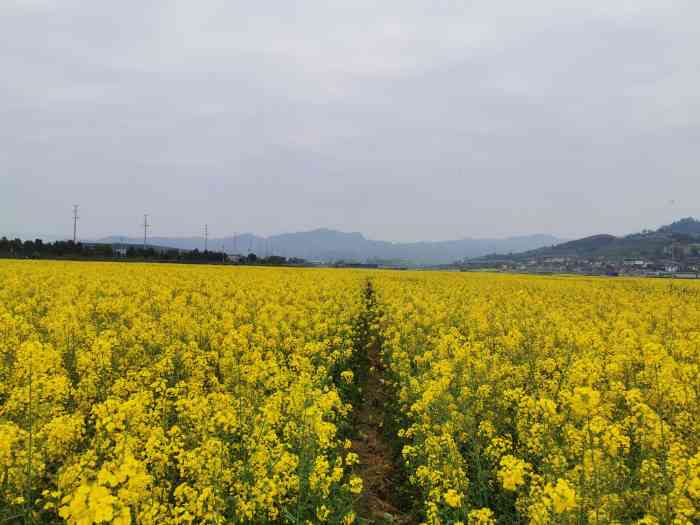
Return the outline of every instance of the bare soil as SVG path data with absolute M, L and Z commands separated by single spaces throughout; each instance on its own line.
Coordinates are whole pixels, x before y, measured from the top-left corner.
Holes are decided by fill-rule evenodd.
M 394 452 L 383 427 L 385 414 L 388 404 L 388 388 L 384 383 L 384 370 L 379 354 L 378 344 L 374 342 L 367 347 L 369 367 L 363 387 L 363 404 L 357 407 L 355 418 L 356 437 L 352 441 L 352 448 L 360 457 L 357 473 L 364 481 L 364 489 L 357 506 L 360 524 L 408 524 L 416 522 L 403 506 L 398 499 L 401 492 L 402 477 L 401 466 L 397 464 Z

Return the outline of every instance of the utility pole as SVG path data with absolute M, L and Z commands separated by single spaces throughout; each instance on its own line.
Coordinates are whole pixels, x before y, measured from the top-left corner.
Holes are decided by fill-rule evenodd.
M 148 214 L 144 214 L 144 221 L 143 225 L 144 229 L 144 235 L 143 246 L 144 250 L 146 249 L 147 241 L 148 227 L 149 229 L 150 225 L 148 222 Z
M 73 207 L 73 243 L 76 244 L 77 240 L 77 223 L 79 218 L 78 213 L 78 211 L 79 205 L 75 204 Z
M 209 225 L 205 224 L 204 229 L 204 252 L 207 252 L 208 246 L 208 226 Z
M 236 248 L 237 232 L 234 232 L 233 241 L 233 254 L 236 254 Z

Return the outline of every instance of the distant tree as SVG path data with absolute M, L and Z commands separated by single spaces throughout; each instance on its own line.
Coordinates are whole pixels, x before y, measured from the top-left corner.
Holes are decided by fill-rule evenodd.
M 265 259 L 265 263 L 267 264 L 276 265 L 283 265 L 287 263 L 287 259 L 283 256 L 271 255 Z
M 98 255 L 102 257 L 111 257 L 114 255 L 114 251 L 112 245 L 110 244 L 104 244 L 102 245 L 97 245 L 95 248 L 96 255 Z
M 28 240 L 24 241 L 18 238 L 11 240 L 4 236 L 0 240 L 0 257 L 30 257 L 34 258 L 51 257 L 112 258 L 118 256 L 113 244 L 93 244 L 87 245 L 80 243 L 75 243 L 71 240 L 63 241 L 45 242 L 41 239 Z M 226 254 L 222 252 L 212 251 L 201 252 L 197 250 L 182 252 L 176 249 L 165 249 L 134 245 L 126 247 L 126 258 L 154 260 L 165 260 L 199 262 L 222 262 L 227 260 Z

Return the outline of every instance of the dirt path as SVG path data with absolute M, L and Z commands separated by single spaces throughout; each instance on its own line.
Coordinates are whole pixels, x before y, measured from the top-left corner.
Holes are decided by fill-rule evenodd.
M 367 318 L 364 328 L 367 337 L 363 338 L 367 356 L 363 361 L 367 369 L 362 380 L 362 404 L 356 408 L 355 421 L 356 438 L 352 440 L 353 450 L 359 455 L 360 461 L 357 472 L 363 479 L 364 489 L 357 506 L 360 523 L 369 524 L 409 524 L 415 522 L 407 512 L 406 505 L 400 501 L 403 484 L 401 466 L 397 464 L 392 446 L 385 433 L 384 422 L 387 408 L 390 404 L 388 387 L 384 383 L 384 368 L 380 356 L 380 344 L 376 336 L 370 332 L 372 323 L 376 314 L 376 304 L 371 283 L 368 283 L 365 295 Z

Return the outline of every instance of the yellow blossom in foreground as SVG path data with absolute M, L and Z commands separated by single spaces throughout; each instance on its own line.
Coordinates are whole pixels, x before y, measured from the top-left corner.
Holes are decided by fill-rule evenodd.
M 589 387 L 575 387 L 571 402 L 571 407 L 574 413 L 579 416 L 586 416 L 592 414 L 597 407 L 600 401 L 600 392 Z
M 488 508 L 483 508 L 470 511 L 468 515 L 468 525 L 494 525 L 496 522 L 494 514 L 492 510 Z
M 501 467 L 498 474 L 504 488 L 512 491 L 518 489 L 516 488 L 525 483 L 525 476 L 527 472 L 527 463 L 511 455 L 507 455 L 501 459 L 500 463 Z
M 451 507 L 456 508 L 460 506 L 462 498 L 463 497 L 453 489 L 449 489 L 444 495 L 443 497 L 446 503 Z
M 361 478 L 357 476 L 353 476 L 350 480 L 349 482 L 350 492 L 354 494 L 358 494 L 362 492 L 363 484 L 363 482 Z
M 560 513 L 575 509 L 576 504 L 576 495 L 575 491 L 568 481 L 563 479 L 558 479 L 556 485 L 548 484 L 545 488 L 545 494 L 550 500 L 553 508 L 556 513 Z

